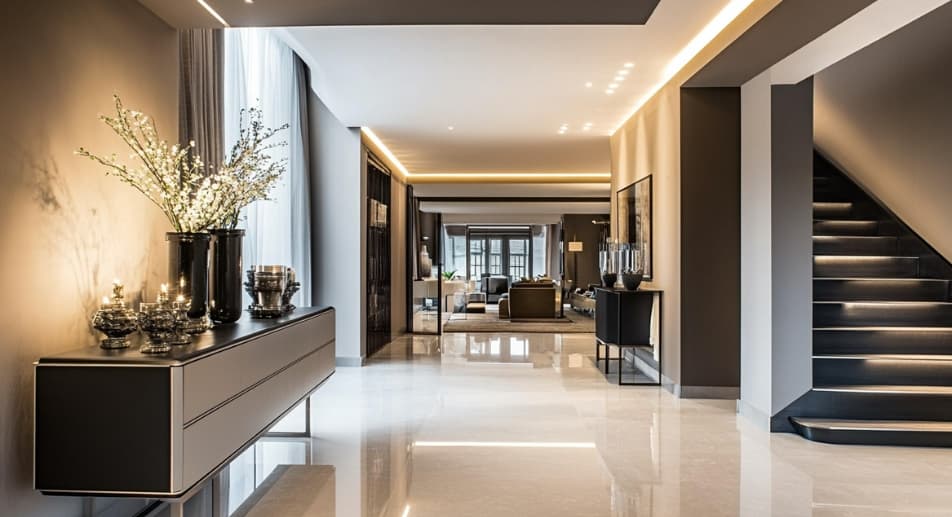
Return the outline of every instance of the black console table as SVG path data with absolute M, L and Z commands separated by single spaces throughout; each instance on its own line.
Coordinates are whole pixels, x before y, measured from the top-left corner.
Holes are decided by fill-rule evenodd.
M 611 361 L 616 360 L 618 364 L 618 385 L 660 385 L 661 373 L 661 323 L 662 291 L 651 289 L 639 289 L 634 291 L 597 288 L 595 313 L 596 325 L 596 367 L 604 359 L 604 374 L 609 375 Z M 635 382 L 624 382 L 622 374 L 626 349 L 631 349 L 634 355 L 635 373 L 641 371 L 637 365 L 639 361 L 656 371 L 657 381 Z M 653 344 L 651 340 L 652 317 L 656 306 L 658 311 L 658 342 Z M 612 346 L 618 348 L 618 358 L 611 358 L 610 352 Z M 606 348 L 604 358 L 601 354 L 602 347 Z
M 46 494 L 177 498 L 185 495 L 211 477 L 324 382 L 335 371 L 335 312 L 333 308 L 300 308 L 290 315 L 274 320 L 243 320 L 199 335 L 191 345 L 175 347 L 167 354 L 145 355 L 138 352 L 139 342 L 122 351 L 88 347 L 40 359 L 35 365 L 34 487 Z

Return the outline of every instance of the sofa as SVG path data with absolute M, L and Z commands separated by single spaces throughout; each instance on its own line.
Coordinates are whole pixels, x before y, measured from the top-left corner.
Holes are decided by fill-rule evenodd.
M 513 320 L 524 319 L 553 319 L 559 316 L 559 304 L 558 287 L 552 281 L 547 282 L 518 282 L 513 284 L 508 293 L 508 317 Z
M 486 297 L 486 302 L 491 304 L 498 303 L 499 298 L 509 290 L 509 281 L 508 277 L 502 276 L 484 276 L 481 280 L 481 292 L 485 293 Z

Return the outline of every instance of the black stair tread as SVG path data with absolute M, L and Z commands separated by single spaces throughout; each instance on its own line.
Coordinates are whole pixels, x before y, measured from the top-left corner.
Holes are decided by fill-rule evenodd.
M 851 301 L 847 300 L 842 301 L 836 300 L 824 300 L 822 301 L 814 301 L 813 304 L 842 304 L 865 305 L 900 305 L 907 306 L 916 304 L 933 306 L 938 305 L 952 305 L 952 302 L 934 301 L 912 301 L 890 300 Z
M 938 354 L 934 355 L 918 354 L 818 354 L 813 356 L 814 359 L 820 359 L 869 360 L 909 361 L 947 361 L 952 362 L 952 355 L 946 355 Z
M 813 280 L 824 281 L 873 281 L 896 282 L 908 282 L 912 283 L 927 282 L 948 282 L 950 280 L 934 278 L 926 278 L 892 277 L 813 277 Z
M 915 420 L 850 420 L 792 417 L 795 422 L 808 427 L 819 427 L 836 430 L 903 431 L 926 432 L 952 432 L 952 422 Z
M 881 259 L 885 260 L 898 259 L 905 259 L 909 260 L 920 258 L 916 256 L 898 255 L 841 255 L 819 254 L 813 254 L 814 258 L 820 258 L 838 260 L 846 261 L 846 259 L 857 259 L 862 260 Z
M 939 326 L 933 327 L 897 326 L 834 326 L 814 327 L 813 330 L 818 331 L 887 331 L 910 332 L 952 332 L 952 327 L 943 327 Z M 857 303 L 855 302 L 846 302 L 849 303 Z
M 864 223 L 868 224 L 884 222 L 882 220 L 878 219 L 863 218 L 859 219 L 850 219 L 828 218 L 813 218 L 813 222 L 818 223 L 842 223 L 855 224 Z
M 952 386 L 901 385 L 824 385 L 814 387 L 813 391 L 832 392 L 871 393 L 871 394 L 882 393 L 887 393 L 915 395 L 941 395 L 943 396 L 952 395 Z

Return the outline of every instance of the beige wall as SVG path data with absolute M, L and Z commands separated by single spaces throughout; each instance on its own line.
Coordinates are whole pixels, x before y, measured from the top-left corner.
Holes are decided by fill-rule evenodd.
M 673 85 L 663 89 L 611 138 L 612 162 L 612 193 L 640 179 L 652 174 L 653 204 L 653 241 L 654 251 L 652 259 L 653 281 L 644 285 L 664 290 L 662 361 L 665 375 L 673 383 L 680 383 L 680 262 L 680 113 L 679 86 Z M 616 196 L 612 195 L 612 222 L 617 220 Z M 617 224 L 613 224 L 613 232 L 617 230 Z
M 391 249 L 392 253 L 391 266 L 391 331 L 394 337 L 406 333 L 407 305 L 406 301 L 407 295 L 407 249 L 407 219 L 406 184 L 394 175 L 391 185 Z
M 0 352 L 0 494 L 4 515 L 80 515 L 78 499 L 44 497 L 32 491 L 32 362 L 41 356 L 95 343 L 88 322 L 95 307 L 114 277 L 122 278 L 133 292 L 146 288 L 153 291 L 164 274 L 165 252 L 163 232 L 169 229 L 161 213 L 126 185 L 105 176 L 100 168 L 72 153 L 81 145 L 103 153 L 125 153 L 118 139 L 96 117 L 111 110 L 112 92 L 120 92 L 126 103 L 154 116 L 161 132 L 172 140 L 177 136 L 178 43 L 175 32 L 136 2 L 113 0 L 79 2 L 66 0 L 35 2 L 4 2 L 0 12 L 4 69 L 0 76 L 0 92 L 4 104 L 0 138 L 2 188 L 0 192 L 0 281 L 7 299 L 0 317 L 3 338 Z
M 818 147 L 879 198 L 946 258 L 952 258 L 952 235 L 948 230 L 948 222 L 952 217 L 952 205 L 948 202 L 952 189 L 952 69 L 949 65 L 949 57 L 952 53 L 952 5 L 947 5 L 817 74 L 815 82 L 815 139 Z
M 663 323 L 663 373 L 671 383 L 680 384 L 681 352 L 681 282 L 680 218 L 681 214 L 680 161 L 680 88 L 683 83 L 774 7 L 780 0 L 756 0 L 625 123 L 611 138 L 612 170 L 612 220 L 616 220 L 615 191 L 650 174 L 653 178 L 653 243 L 654 247 L 653 266 L 656 276 L 649 285 L 664 290 Z

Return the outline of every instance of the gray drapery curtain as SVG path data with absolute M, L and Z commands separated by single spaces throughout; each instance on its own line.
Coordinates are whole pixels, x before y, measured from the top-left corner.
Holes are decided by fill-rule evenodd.
M 294 80 L 297 85 L 296 92 L 298 96 L 298 123 L 292 123 L 290 129 L 299 131 L 300 137 L 294 141 L 300 144 L 301 152 L 299 156 L 302 160 L 301 167 L 304 173 L 293 175 L 291 189 L 299 194 L 291 197 L 292 214 L 308 214 L 308 217 L 298 217 L 291 228 L 292 256 L 301 257 L 299 268 L 308 268 L 303 271 L 298 271 L 302 278 L 310 279 L 316 257 L 312 256 L 312 237 L 310 219 L 312 212 L 310 194 L 311 190 L 310 173 L 311 158 L 309 128 L 310 123 L 309 110 L 309 94 L 311 90 L 309 82 L 309 68 L 297 54 L 293 53 Z M 307 289 L 302 282 L 301 299 L 302 305 L 311 306 L 315 287 L 309 283 Z M 303 257 L 311 257 L 304 261 Z
M 186 29 L 179 31 L 180 47 L 180 97 L 179 138 L 181 143 L 196 142 L 195 151 L 209 167 L 217 168 L 224 160 L 223 101 L 224 90 L 223 85 L 224 35 L 222 29 Z

